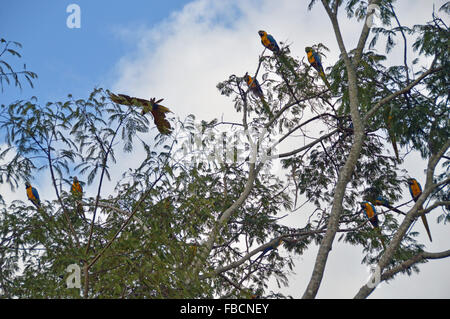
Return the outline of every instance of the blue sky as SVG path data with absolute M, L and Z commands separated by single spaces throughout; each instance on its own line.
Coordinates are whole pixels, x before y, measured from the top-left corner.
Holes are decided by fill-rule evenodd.
M 0 12 L 0 23 L 1 37 L 22 43 L 23 48 L 19 51 L 22 55 L 22 59 L 12 58 L 7 60 L 13 63 L 18 60 L 18 68 L 26 63 L 27 69 L 37 73 L 39 78 L 35 83 L 35 89 L 31 89 L 26 85 L 21 93 L 16 87 L 6 87 L 1 101 L 7 101 L 17 98 L 26 98 L 32 95 L 38 96 L 40 101 L 45 101 L 65 98 L 67 94 L 71 93 L 75 96 L 85 96 L 96 86 L 104 87 L 114 82 L 110 77 L 113 68 L 118 59 L 132 49 L 131 45 L 115 34 L 121 28 L 138 28 L 146 27 L 150 28 L 169 16 L 172 11 L 181 9 L 188 0 L 154 1 L 134 0 L 130 2 L 118 1 L 59 1 L 55 0 L 35 1 L 20 1 L 2 1 L 2 8 Z M 66 11 L 67 6 L 72 3 L 77 3 L 81 9 L 81 28 L 67 28 L 66 21 L 69 15 Z
M 0 4 L 0 37 L 19 42 L 24 46 L 19 51 L 24 58 L 7 58 L 11 64 L 20 68 L 26 63 L 27 69 L 39 74 L 33 90 L 24 82 L 22 91 L 13 86 L 6 86 L 0 96 L 0 104 L 7 104 L 18 99 L 27 99 L 35 94 L 41 103 L 64 100 L 69 92 L 76 98 L 86 98 L 95 86 L 146 98 L 164 98 L 167 106 L 182 120 L 189 112 L 204 120 L 218 118 L 227 121 L 241 121 L 241 115 L 235 112 L 231 99 L 221 96 L 215 86 L 232 74 L 241 75 L 255 72 L 262 49 L 257 30 L 266 30 L 278 40 L 289 42 L 293 56 L 304 59 L 304 47 L 320 42 L 330 49 L 323 63 L 326 68 L 338 60 L 339 52 L 330 22 L 319 2 L 311 11 L 307 10 L 308 0 L 244 0 L 146 1 L 142 0 L 124 1 L 85 0 L 57 1 L 5 0 Z M 367 266 L 361 264 L 361 249 L 335 241 L 318 298 L 351 298 L 368 278 Z M 449 259 L 430 262 L 420 266 L 421 274 L 408 277 L 401 274 L 389 284 L 382 284 L 370 297 L 375 298 L 450 298 Z M 400 0 L 396 7 L 400 22 L 409 26 L 430 21 L 433 2 L 438 9 L 445 0 Z M 297 298 L 303 294 L 314 263 L 317 247 L 313 247 L 302 256 L 296 256 L 297 265 L 290 279 L 290 287 L 281 290 Z M 436 214 L 428 218 L 434 241 L 430 244 L 420 222 L 415 225 L 428 251 L 440 251 L 448 249 L 448 227 L 435 223 Z M 347 48 L 355 48 L 362 24 L 345 18 L 345 14 L 340 14 L 341 28 Z M 417 153 L 410 153 L 401 167 L 424 183 L 424 164 Z M 67 5 L 77 3 L 81 9 L 81 29 L 69 29 L 66 25 Z M 304 227 L 304 214 L 310 215 L 306 209 L 289 216 L 286 220 L 292 227 Z M 388 61 L 395 64 L 403 64 L 402 44 L 390 53 Z M 43 193 L 52 193 L 50 181 L 44 174 L 35 182 Z M 132 163 L 127 155 L 118 155 L 117 176 Z M 303 142 L 295 138 L 280 146 L 280 151 L 286 151 Z M 20 191 L 8 195 L 14 199 L 23 199 L 24 194 Z M 85 191 L 93 196 L 96 183 Z M 409 49 L 408 58 L 410 64 L 415 55 Z M 137 161 L 144 155 L 137 152 L 132 157 Z M 375 48 L 384 55 L 384 44 Z M 320 129 L 311 127 L 309 133 L 313 135 Z M 419 66 L 414 66 L 414 71 L 419 71 Z M 105 191 L 112 191 L 112 184 Z M 3 141 L 0 130 L 0 146 Z M 272 289 L 279 290 L 274 283 Z

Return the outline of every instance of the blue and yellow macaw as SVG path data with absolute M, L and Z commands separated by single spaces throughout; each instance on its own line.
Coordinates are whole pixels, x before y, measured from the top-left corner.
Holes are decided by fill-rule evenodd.
M 31 186 L 32 185 L 28 182 L 25 183 L 27 196 L 30 201 L 39 209 L 41 208 L 41 204 L 39 195 L 37 189 Z
M 307 53 L 307 57 L 310 64 L 312 66 L 316 69 L 322 79 L 328 88 L 330 90 L 332 89 L 331 88 L 330 84 L 326 78 L 323 66 L 321 62 L 321 59 L 318 53 L 311 47 L 305 47 L 305 52 Z
M 71 188 L 71 193 L 75 196 L 82 196 L 83 192 L 83 190 L 81 184 L 79 182 L 77 177 L 75 175 L 73 178 L 73 182 Z
M 78 200 L 81 200 L 83 195 L 83 190 L 81 185 L 77 177 L 75 175 L 73 178 L 73 182 L 71 188 L 71 192 L 74 197 Z M 84 213 L 82 204 L 78 203 L 77 208 L 78 213 Z
M 420 183 L 414 178 L 408 178 L 407 183 L 408 181 L 409 189 L 410 193 L 414 201 L 416 202 L 419 197 L 422 193 L 422 189 Z M 421 218 L 427 232 L 430 241 L 432 241 L 431 233 L 429 227 L 427 220 L 426 215 L 421 215 Z M 419 210 L 423 210 L 423 206 L 419 206 Z
M 252 262 L 252 264 L 256 262 L 256 261 L 260 259 L 268 252 L 274 249 L 275 249 L 281 245 L 283 241 L 283 239 L 279 239 L 275 244 L 271 245 L 270 246 L 265 248 L 261 254 Z
M 245 80 L 251 92 L 258 97 L 259 97 L 267 114 L 272 115 L 271 111 L 269 106 L 265 100 L 263 92 L 259 83 L 256 78 L 252 78 L 247 72 L 244 76 L 244 80 Z
M 277 54 L 280 52 L 280 49 L 276 41 L 273 37 L 273 36 L 262 30 L 261 30 L 257 32 L 259 34 L 261 38 L 261 42 L 263 45 L 263 46 L 267 48 L 273 52 Z
M 382 237 L 381 230 L 379 226 L 379 223 L 376 210 L 373 204 L 369 202 L 365 201 L 361 203 L 361 207 L 365 214 L 368 219 L 372 225 L 374 229 L 376 229 L 379 233 L 381 242 L 384 249 L 385 249 L 385 243 Z
M 260 98 L 264 98 L 264 95 L 260 85 L 256 78 L 255 79 L 248 75 L 248 71 L 244 76 L 244 80 L 245 80 L 251 92 Z
M 170 124 L 165 118 L 165 113 L 171 112 L 170 109 L 159 104 L 163 99 L 157 101 L 153 98 L 149 100 L 133 97 L 127 96 L 129 95 L 119 94 L 117 95 L 109 92 L 110 99 L 115 103 L 130 106 L 134 105 L 142 108 L 141 114 L 144 115 L 150 112 L 154 118 L 154 122 L 157 128 L 161 134 L 167 135 L 171 133 L 172 129 Z
M 274 52 L 276 57 L 277 57 L 278 62 L 288 68 L 292 74 L 296 79 L 297 82 L 301 82 L 293 66 L 290 62 L 288 58 L 283 54 L 273 36 L 267 33 L 266 31 L 261 30 L 257 32 L 260 35 L 263 46 Z M 286 79 L 285 80 L 288 85 L 289 85 Z
M 384 119 L 387 131 L 392 144 L 395 155 L 398 161 L 399 161 L 399 154 L 397 146 L 396 139 L 394 132 L 392 130 L 392 122 L 393 118 L 392 111 L 392 107 L 386 107 L 384 113 Z
M 404 213 L 398 209 L 392 206 L 389 201 L 385 198 L 381 196 L 379 196 L 375 199 L 374 204 L 378 206 L 383 206 L 387 208 L 400 214 L 404 215 Z

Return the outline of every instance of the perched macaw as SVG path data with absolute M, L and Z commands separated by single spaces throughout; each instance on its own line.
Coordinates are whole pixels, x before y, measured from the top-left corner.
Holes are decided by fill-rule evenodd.
M 361 203 L 361 207 L 364 211 L 366 215 L 366 216 L 374 228 L 375 229 L 379 232 L 381 242 L 384 249 L 385 249 L 385 243 L 382 237 L 381 236 L 381 230 L 379 226 L 379 223 L 376 210 L 372 203 L 365 201 Z
M 109 93 L 110 97 L 113 102 L 124 105 L 130 106 L 135 105 L 143 108 L 142 109 L 141 114 L 144 115 L 149 112 L 151 113 L 154 119 L 154 123 L 161 134 L 169 134 L 173 131 L 170 124 L 165 118 L 165 113 L 170 112 L 170 109 L 159 104 L 163 99 L 157 101 L 153 98 L 149 100 L 133 97 L 127 95 L 121 94 L 115 95 L 117 94 Z
M 309 62 L 317 71 L 324 82 L 328 88 L 329 89 L 331 90 L 331 86 L 326 78 L 323 66 L 322 67 L 321 59 L 318 53 L 311 47 L 306 47 L 305 50 Z
M 255 95 L 260 98 L 261 101 L 266 112 L 270 115 L 272 115 L 272 113 L 269 106 L 265 100 L 263 92 L 259 83 L 256 78 L 252 78 L 247 72 L 244 76 L 244 80 L 245 80 L 251 92 Z
M 415 202 L 416 202 L 418 198 L 421 194 L 422 193 L 422 189 L 420 184 L 417 180 L 413 178 L 409 178 L 407 181 L 409 186 L 409 190 L 412 197 Z M 426 215 L 421 215 L 421 217 L 429 238 L 431 242 L 432 240 L 431 234 L 427 220 Z M 423 210 L 423 206 L 419 206 L 419 210 Z
M 404 213 L 398 209 L 392 206 L 389 201 L 385 198 L 381 196 L 379 196 L 375 199 L 374 204 L 378 206 L 383 206 L 400 214 L 403 214 L 404 216 Z
M 75 175 L 73 178 L 73 182 L 71 187 L 71 191 L 73 195 L 77 196 L 81 196 L 83 192 L 83 190 L 81 184 L 79 182 L 77 177 Z
M 252 264 L 256 262 L 258 260 L 262 258 L 265 254 L 271 250 L 275 249 L 279 246 L 280 246 L 283 241 L 283 239 L 279 239 L 276 243 L 270 246 L 265 248 L 261 254 L 252 262 Z
M 30 201 L 39 209 L 41 208 L 41 204 L 39 195 L 37 189 L 31 186 L 32 185 L 28 182 L 25 183 L 27 196 Z
M 71 188 L 71 192 L 73 196 L 77 199 L 82 199 L 83 194 L 83 190 L 81 185 L 79 182 L 77 177 L 75 175 L 73 178 L 73 182 Z M 77 208 L 78 213 L 84 213 L 82 204 L 78 203 Z
M 267 48 L 273 52 L 277 54 L 280 52 L 280 49 L 276 41 L 273 37 L 273 36 L 262 30 L 261 30 L 257 32 L 259 34 L 261 38 L 261 42 L 263 45 L 263 46 Z
M 396 139 L 394 132 L 392 130 L 392 118 L 393 120 L 392 111 L 392 107 L 386 107 L 385 110 L 384 115 L 384 119 L 388 133 L 390 139 L 393 147 L 396 158 L 399 160 L 399 154 L 397 146 Z
M 291 62 L 289 61 L 288 57 L 283 54 L 273 36 L 262 30 L 258 31 L 259 36 L 260 35 L 263 46 L 274 52 L 277 59 L 279 63 L 289 69 L 292 74 L 295 78 L 297 82 L 301 82 L 301 81 Z M 283 77 L 284 79 L 288 85 L 287 80 Z
M 261 98 L 264 98 L 264 95 L 260 85 L 256 78 L 254 80 L 247 72 L 244 76 L 244 80 L 245 80 L 252 93 Z

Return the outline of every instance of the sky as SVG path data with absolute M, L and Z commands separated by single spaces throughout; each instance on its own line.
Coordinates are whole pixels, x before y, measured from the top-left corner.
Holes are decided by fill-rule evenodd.
M 262 48 L 257 30 L 266 30 L 280 42 L 290 43 L 292 56 L 304 58 L 304 47 L 320 42 L 330 49 L 324 61 L 325 67 L 332 65 L 338 59 L 339 51 L 328 17 L 319 2 L 308 12 L 308 0 L 241 0 L 151 1 L 137 0 L 129 1 L 47 0 L 41 1 L 7 0 L 1 2 L 0 19 L 0 37 L 19 42 L 24 46 L 19 50 L 23 59 L 10 59 L 11 64 L 20 69 L 25 62 L 28 69 L 38 74 L 34 89 L 24 83 L 22 91 L 13 86 L 6 86 L 0 96 L 0 105 L 36 95 L 41 103 L 64 100 L 70 92 L 75 98 L 86 98 L 94 87 L 107 88 L 115 92 L 148 98 L 152 97 L 163 98 L 166 105 L 181 119 L 192 113 L 199 119 L 209 120 L 217 118 L 227 121 L 239 120 L 241 115 L 235 112 L 232 100 L 219 94 L 216 84 L 234 74 L 241 76 L 246 72 L 255 73 Z M 383 282 L 369 298 L 450 298 L 450 259 L 432 261 L 420 266 L 421 274 L 400 275 L 388 284 Z M 361 249 L 335 241 L 317 298 L 352 298 L 368 278 L 368 266 L 361 264 Z M 431 20 L 433 2 L 438 9 L 445 0 L 399 0 L 396 6 L 401 23 L 410 26 Z M 312 247 L 303 256 L 295 256 L 296 266 L 291 276 L 289 287 L 283 287 L 279 290 L 298 299 L 302 296 L 310 277 L 318 247 Z M 448 230 L 444 225 L 436 223 L 437 212 L 428 218 L 434 241 L 430 244 L 420 223 L 415 224 L 427 251 L 436 252 L 448 249 Z M 363 23 L 348 19 L 340 13 L 341 29 L 347 49 L 355 47 Z M 423 162 L 418 154 L 411 153 L 401 166 L 424 183 Z M 70 4 L 77 4 L 80 9 L 80 28 L 68 28 L 67 21 L 72 12 L 65 11 Z M 42 192 L 51 191 L 50 180 L 44 175 L 34 182 Z M 303 219 L 296 213 L 282 221 L 292 226 L 303 227 Z M 395 48 L 389 58 L 393 64 L 401 64 L 403 58 L 401 49 Z M 3 183 L 1 193 L 8 193 L 10 198 L 23 198 L 20 192 L 11 193 Z M 407 52 L 409 62 L 415 57 L 411 49 Z M 384 45 L 377 45 L 378 53 L 384 53 Z M 291 148 L 295 141 L 291 141 L 282 147 Z M 278 291 L 276 284 L 272 281 L 271 288 Z M 0 144 L 4 133 L 0 131 Z

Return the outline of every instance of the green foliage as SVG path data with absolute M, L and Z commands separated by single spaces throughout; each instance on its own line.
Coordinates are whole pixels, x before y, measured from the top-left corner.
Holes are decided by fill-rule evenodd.
M 223 123 L 216 119 L 196 123 L 194 114 L 179 122 L 172 134 L 149 139 L 149 120 L 134 108 L 111 103 L 107 90 L 96 89 L 85 99 L 76 99 L 69 95 L 66 100 L 41 104 L 36 97 L 0 106 L 0 130 L 5 131 L 5 145 L 0 154 L 0 179 L 17 188 L 26 180 L 50 180 L 53 188 L 41 190 L 42 209 L 37 209 L 25 200 L 9 202 L 0 199 L 0 293 L 7 298 L 204 298 L 219 297 L 248 298 L 253 295 L 281 298 L 286 296 L 268 290 L 268 281 L 273 278 L 280 287 L 288 284 L 288 272 L 294 268 L 293 256 L 302 254 L 314 244 L 320 244 L 326 230 L 340 172 L 349 155 L 354 139 L 350 113 L 347 70 L 342 58 L 332 66 L 327 63 L 324 44 L 308 44 L 324 57 L 332 92 L 328 92 L 316 71 L 305 60 L 292 56 L 289 45 L 281 43 L 281 55 L 265 52 L 252 76 L 259 79 L 270 112 L 263 110 L 267 106 L 250 94 L 242 76 L 233 75 L 217 85 L 219 92 L 232 100 L 236 111 L 243 114 L 243 123 Z M 395 44 L 394 37 L 403 32 L 417 36 L 413 46 L 418 57 L 429 56 L 433 58 L 435 71 L 418 86 L 398 95 L 365 123 L 365 139 L 343 200 L 343 211 L 339 220 L 340 240 L 363 248 L 362 263 L 374 264 L 383 252 L 381 239 L 388 244 L 398 230 L 401 218 L 396 212 L 377 206 L 381 230 L 374 229 L 360 209 L 360 202 L 381 195 L 396 205 L 401 197 L 406 173 L 399 168 L 399 162 L 386 152 L 386 145 L 390 145 L 386 117 L 388 109 L 393 118 L 390 128 L 403 148 L 420 151 L 423 157 L 431 157 L 448 139 L 448 28 L 437 16 L 425 26 L 388 28 L 392 17 L 391 1 L 380 1 L 383 27 L 374 28 L 372 46 L 385 36 L 388 54 Z M 371 112 L 380 100 L 407 86 L 424 71 L 414 74 L 404 65 L 392 65 L 388 57 L 378 53 L 372 48 L 364 52 L 357 67 L 359 110 L 362 117 Z M 419 233 L 410 231 L 403 239 L 388 267 L 394 267 L 421 251 L 424 247 L 415 240 Z M 338 1 L 350 18 L 363 19 L 366 14 L 366 2 L 357 0 Z M 82 268 L 82 291 L 66 288 L 67 267 L 75 263 Z M 292 212 L 300 212 L 303 221 L 295 227 L 283 225 L 282 218 Z M 266 244 L 281 237 L 284 243 L 255 262 Z M 85 188 L 82 197 L 70 193 L 70 186 L 76 174 Z M 290 138 L 294 149 L 284 153 L 276 147 L 267 151 L 266 144 L 279 144 Z M 430 198 L 448 202 L 448 184 L 443 184 Z M 443 173 L 435 177 L 435 183 L 448 178 L 448 158 Z M 207 242 L 214 229 L 219 229 L 209 252 Z M 444 213 L 437 219 L 449 222 L 448 205 L 444 206 Z M 404 270 L 408 274 L 419 269 L 415 266 Z M 280 160 L 282 165 L 277 172 L 274 160 Z M 250 161 L 252 151 L 256 151 L 256 162 Z M 248 188 L 253 166 L 255 177 Z M 236 204 L 248 190 L 241 205 Z M 12 48 L 5 51 L 20 56 Z M 2 41 L 6 47 L 15 43 Z M 335 1 L 327 1 L 334 8 Z
M 20 81 L 20 77 L 23 77 L 28 83 L 33 88 L 33 84 L 32 80 L 37 78 L 37 74 L 31 71 L 26 70 L 26 64 L 23 65 L 23 70 L 18 72 L 14 70 L 10 63 L 6 62 L 5 58 L 5 54 L 9 54 L 10 56 L 15 57 L 21 58 L 21 54 L 15 50 L 23 47 L 20 43 L 13 41 L 8 41 L 3 38 L 0 38 L 0 86 L 3 93 L 5 83 L 9 85 L 13 82 L 16 87 L 22 88 L 22 85 Z

